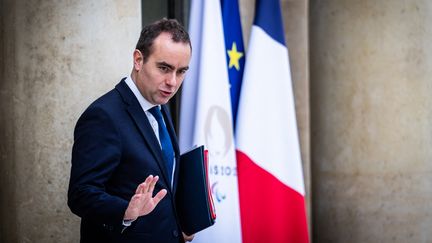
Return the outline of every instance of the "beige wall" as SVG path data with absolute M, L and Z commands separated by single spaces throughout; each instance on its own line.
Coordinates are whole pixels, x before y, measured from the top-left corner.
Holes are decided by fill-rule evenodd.
M 432 2 L 427 0 L 411 0 L 378 1 L 374 0 L 352 1 L 337 0 L 329 1 L 312 0 L 310 5 L 311 25 L 310 33 L 311 47 L 311 135 L 313 187 L 314 238 L 316 242 L 432 242 L 432 103 Z
M 72 1 L 0 0 L 1 17 L 0 54 L 0 142 L 0 242 L 78 242 L 79 232 L 78 217 L 72 215 L 66 205 L 66 193 L 70 169 L 70 155 L 73 133 L 73 128 L 78 117 L 89 103 L 102 93 L 112 88 L 122 76 L 129 74 L 131 67 L 131 55 L 141 28 L 141 16 L 140 1 L 88 1 L 82 0 Z

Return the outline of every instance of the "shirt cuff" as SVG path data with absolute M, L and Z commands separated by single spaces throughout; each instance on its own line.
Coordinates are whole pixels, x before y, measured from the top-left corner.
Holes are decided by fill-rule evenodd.
M 122 223 L 123 226 L 129 227 L 132 223 L 133 221 L 134 223 L 135 219 L 130 219 L 128 220 L 124 219 Z
M 133 223 L 136 219 L 125 220 L 125 218 L 122 222 L 123 228 L 121 231 L 121 235 L 130 225 L 131 227 L 132 221 Z

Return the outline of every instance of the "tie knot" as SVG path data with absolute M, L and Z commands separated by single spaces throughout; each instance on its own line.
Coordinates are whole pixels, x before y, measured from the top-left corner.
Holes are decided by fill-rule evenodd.
M 162 114 L 159 108 L 159 106 L 155 106 L 150 109 L 149 110 L 149 111 L 155 118 L 158 122 L 159 124 L 162 120 Z

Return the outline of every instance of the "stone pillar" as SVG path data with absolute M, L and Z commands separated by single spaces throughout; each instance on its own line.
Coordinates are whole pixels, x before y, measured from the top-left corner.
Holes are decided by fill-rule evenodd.
M 132 55 L 141 27 L 141 14 L 140 1 L 90 1 L 80 0 L 74 1 L 0 0 L 0 21 L 0 153 L 0 242 L 79 242 L 79 218 L 71 214 L 66 204 L 74 126 L 79 116 L 90 102 L 113 87 L 121 78 L 129 74 L 132 67 Z
M 298 125 L 304 178 L 305 182 L 306 194 L 307 212 L 309 216 L 309 231 L 311 231 L 311 191 L 310 187 L 311 183 L 310 166 L 310 122 L 309 99 L 309 20 L 308 16 L 309 8 L 309 0 L 281 0 L 281 6 L 284 23 L 285 33 L 285 39 L 287 43 L 291 68 L 297 120 Z M 239 0 L 240 9 L 242 20 L 242 25 L 246 50 L 248 47 L 248 43 L 250 35 L 251 26 L 254 18 L 255 4 L 255 0 Z
M 311 5 L 310 43 L 311 49 L 311 135 L 313 185 L 314 239 L 319 242 L 430 242 L 432 238 L 432 108 L 432 2 L 425 0 L 411 0 L 377 1 L 373 0 L 353 1 L 336 0 L 328 1 L 312 0 Z
M 288 48 L 291 68 L 294 94 L 297 123 L 299 131 L 299 135 L 304 178 L 306 193 L 306 199 L 309 228 L 310 233 L 312 230 L 312 220 L 311 215 L 312 211 L 311 207 L 313 197 L 311 191 L 310 143 L 310 113 L 309 74 L 309 20 L 308 16 L 309 8 L 309 0 L 281 0 L 281 4 L 284 22 L 285 32 L 285 36 Z

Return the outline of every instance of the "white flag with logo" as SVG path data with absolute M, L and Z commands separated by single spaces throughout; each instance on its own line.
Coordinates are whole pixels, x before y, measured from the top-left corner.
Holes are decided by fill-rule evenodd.
M 229 86 L 222 21 L 221 9 L 219 0 L 193 0 L 191 5 L 190 32 L 193 49 L 192 58 L 189 71 L 183 85 L 180 119 L 180 146 L 182 153 L 196 145 L 204 144 L 209 151 L 209 172 L 210 182 L 215 204 L 217 217 L 215 225 L 196 234 L 193 242 L 241 242 L 241 234 L 237 175 L 235 151 L 233 137 L 232 117 Z

